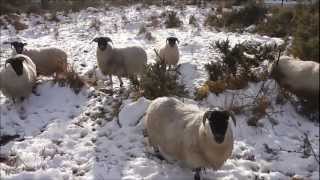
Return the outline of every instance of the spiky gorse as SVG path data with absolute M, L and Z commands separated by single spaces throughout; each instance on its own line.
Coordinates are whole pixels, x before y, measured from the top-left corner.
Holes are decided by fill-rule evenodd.
M 267 45 L 247 43 L 237 44 L 232 48 L 228 39 L 222 41 L 218 41 L 211 43 L 211 51 L 217 51 L 222 54 L 221 61 L 216 62 L 212 61 L 206 64 L 205 68 L 208 74 L 208 79 L 201 88 L 196 89 L 195 96 L 196 99 L 201 99 L 206 98 L 209 92 L 217 94 L 223 93 L 227 89 L 236 90 L 246 88 L 249 82 L 257 82 L 262 81 L 267 79 L 267 68 L 264 69 L 260 72 L 258 72 L 254 69 L 260 68 L 262 63 L 264 60 L 273 61 L 275 60 L 278 54 L 279 49 L 284 49 L 276 45 Z
M 156 55 L 161 59 L 155 63 L 147 64 L 144 69 L 143 73 L 141 74 L 140 81 L 135 81 L 131 80 L 131 84 L 135 87 L 135 90 L 139 92 L 139 96 L 143 96 L 149 99 L 154 99 L 158 97 L 169 96 L 173 96 L 186 97 L 188 94 L 184 84 L 181 83 L 179 78 L 180 72 L 178 67 L 172 70 L 168 70 L 166 65 L 159 55 L 155 49 Z

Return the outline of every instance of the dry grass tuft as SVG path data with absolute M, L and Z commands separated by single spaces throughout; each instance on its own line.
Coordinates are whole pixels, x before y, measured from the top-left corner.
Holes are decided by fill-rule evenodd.
M 198 88 L 196 88 L 194 96 L 195 96 L 195 100 L 202 100 L 208 97 L 210 90 L 208 84 L 204 83 L 206 84 L 204 84 Z
M 102 24 L 102 22 L 98 19 L 96 18 L 92 20 L 89 26 L 90 30 L 92 28 L 96 30 L 96 31 L 100 31 L 100 27 Z
M 154 41 L 155 39 L 155 37 L 153 37 L 151 32 L 147 30 L 148 29 L 144 26 L 141 26 L 139 30 L 138 35 L 144 35 L 144 38 L 148 40 L 149 41 Z
M 58 83 L 61 86 L 67 86 L 71 88 L 77 94 L 81 91 L 82 87 L 86 84 L 84 80 L 78 75 L 72 66 L 69 66 L 66 72 L 63 73 L 62 77 L 59 75 L 56 76 L 53 81 L 54 83 Z
M 199 26 L 197 20 L 194 15 L 191 15 L 189 18 L 189 24 L 195 26 L 193 27 L 198 27 Z
M 226 81 L 222 80 L 217 80 L 219 81 L 207 81 L 206 84 L 208 84 L 210 92 L 217 94 L 219 94 L 226 90 L 227 86 L 227 85 Z
M 20 15 L 16 14 L 8 14 L 10 15 L 5 15 L 4 18 L 6 21 L 14 27 L 16 31 L 20 31 L 28 28 L 28 25 L 27 25 L 21 21 L 21 19 Z

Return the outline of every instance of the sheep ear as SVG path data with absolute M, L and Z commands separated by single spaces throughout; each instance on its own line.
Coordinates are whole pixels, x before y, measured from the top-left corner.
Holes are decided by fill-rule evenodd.
M 112 40 L 108 37 L 106 37 L 106 41 L 109 42 L 111 42 L 113 44 Z
M 10 63 L 11 59 L 7 59 L 5 62 L 5 68 L 6 68 L 8 63 Z
M 229 116 L 230 116 L 235 126 L 236 126 L 236 119 L 233 113 L 231 112 L 229 112 Z
M 202 120 L 203 124 L 204 126 L 205 124 L 205 122 L 208 117 L 209 111 L 206 111 L 203 116 L 203 122 Z
M 20 57 L 16 58 L 11 58 L 7 60 L 6 59 L 5 68 L 7 64 L 10 63 L 13 69 L 16 73 L 18 76 L 22 75 L 23 71 L 23 66 L 22 64 L 25 59 L 26 58 Z
M 180 41 L 177 39 L 179 38 L 175 38 L 175 39 L 178 43 L 179 45 Z
M 15 48 L 15 46 L 16 42 L 10 42 L 11 48 Z
M 276 62 L 276 65 L 278 65 L 280 58 L 281 54 L 281 50 L 279 50 L 278 58 Z
M 26 46 L 27 44 L 28 43 L 23 43 L 23 46 Z
M 92 42 L 98 42 L 99 40 L 99 38 L 97 37 L 93 39 Z

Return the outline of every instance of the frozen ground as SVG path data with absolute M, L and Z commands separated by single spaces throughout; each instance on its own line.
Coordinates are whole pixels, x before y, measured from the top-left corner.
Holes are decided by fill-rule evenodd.
M 10 100 L 0 95 L 0 127 L 1 135 L 19 135 L 16 141 L 12 141 L 1 147 L 0 156 L 0 173 L 1 179 L 15 180 L 48 180 L 90 179 L 101 180 L 118 179 L 173 180 L 177 179 L 186 180 L 193 179 L 192 172 L 188 169 L 155 158 L 146 153 L 142 132 L 141 119 L 150 101 L 142 97 L 134 102 L 127 93 L 121 94 L 117 93 L 111 96 L 100 93 L 92 88 L 84 88 L 77 96 L 72 90 L 44 81 L 37 89 L 40 96 L 33 95 L 21 105 L 13 105 Z M 142 46 L 147 52 L 150 63 L 154 58 L 153 49 L 159 47 L 170 34 L 178 37 L 180 41 L 181 67 L 182 79 L 191 93 L 206 80 L 204 65 L 211 60 L 219 60 L 220 54 L 216 52 L 207 53 L 211 42 L 228 38 L 233 45 L 239 42 L 282 43 L 282 40 L 248 33 L 233 33 L 217 32 L 202 26 L 205 15 L 211 11 L 190 6 L 178 12 L 185 25 L 177 29 L 165 29 L 160 17 L 162 12 L 168 8 L 152 6 L 148 7 L 132 6 L 134 7 L 98 9 L 89 8 L 78 13 L 71 13 L 66 16 L 59 14 L 60 23 L 50 22 L 41 17 L 34 15 L 24 18 L 25 23 L 29 25 L 28 29 L 16 33 L 11 26 L 7 29 L 1 29 L 1 65 L 10 56 L 11 50 L 9 46 L 3 45 L 3 42 L 18 39 L 26 40 L 30 47 L 56 46 L 66 50 L 69 55 L 69 61 L 74 65 L 77 72 L 85 77 L 92 70 L 96 63 L 95 54 L 96 44 L 91 42 L 94 37 L 103 35 L 111 37 L 116 47 L 123 47 L 129 44 Z M 291 104 L 277 105 L 273 104 L 272 108 L 268 109 L 275 122 L 271 122 L 268 117 L 261 119 L 258 127 L 252 127 L 247 125 L 246 121 L 248 117 L 245 112 L 237 116 L 238 123 L 234 130 L 236 142 L 232 156 L 219 171 L 208 170 L 203 176 L 206 180 L 223 179 L 265 179 L 284 180 L 294 177 L 306 179 L 319 179 L 319 166 L 311 152 L 306 152 L 304 140 L 307 135 L 316 154 L 319 154 L 319 124 L 313 123 L 297 113 Z M 230 101 L 232 94 L 236 94 L 234 101 L 239 104 L 251 101 L 248 97 L 256 95 L 261 84 L 250 84 L 248 89 L 237 91 L 228 91 L 218 96 L 210 94 L 208 98 L 200 102 L 184 99 L 188 103 L 197 104 L 203 108 L 214 106 L 223 106 Z M 155 39 L 154 41 L 146 40 L 144 34 L 138 35 L 140 25 L 145 25 Z M 189 16 L 194 14 L 200 27 L 194 27 L 188 24 Z M 90 27 L 95 19 L 101 20 L 100 30 Z M 274 92 L 270 98 L 274 100 L 277 92 L 273 81 L 267 81 Z M 120 105 L 119 122 L 111 115 Z M 162 23 L 151 26 L 151 15 Z M 128 81 L 124 82 L 128 87 Z M 121 129 L 118 124 L 122 125 Z

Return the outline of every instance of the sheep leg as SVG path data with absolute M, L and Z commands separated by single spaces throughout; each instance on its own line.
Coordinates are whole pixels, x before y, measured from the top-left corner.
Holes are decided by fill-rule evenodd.
M 123 87 L 123 82 L 120 76 L 118 76 L 119 81 L 120 83 L 120 87 Z
M 12 101 L 14 105 L 16 103 L 15 98 L 12 97 Z
M 130 78 L 135 88 L 138 88 L 140 85 L 140 83 L 138 79 L 137 75 L 133 75 L 131 76 L 130 77 Z
M 25 97 L 20 97 L 20 102 L 23 102 L 25 99 Z
M 162 161 L 165 160 L 164 156 L 163 156 L 157 147 L 153 147 L 155 152 L 155 156 Z
M 200 174 L 201 170 L 201 168 L 195 168 L 193 171 L 195 172 L 194 176 L 194 180 L 201 180 Z
M 32 93 L 36 96 L 40 96 L 41 95 L 37 92 L 36 87 L 35 85 L 32 89 Z
M 112 75 L 110 73 L 109 78 L 109 79 L 111 87 L 113 86 Z

